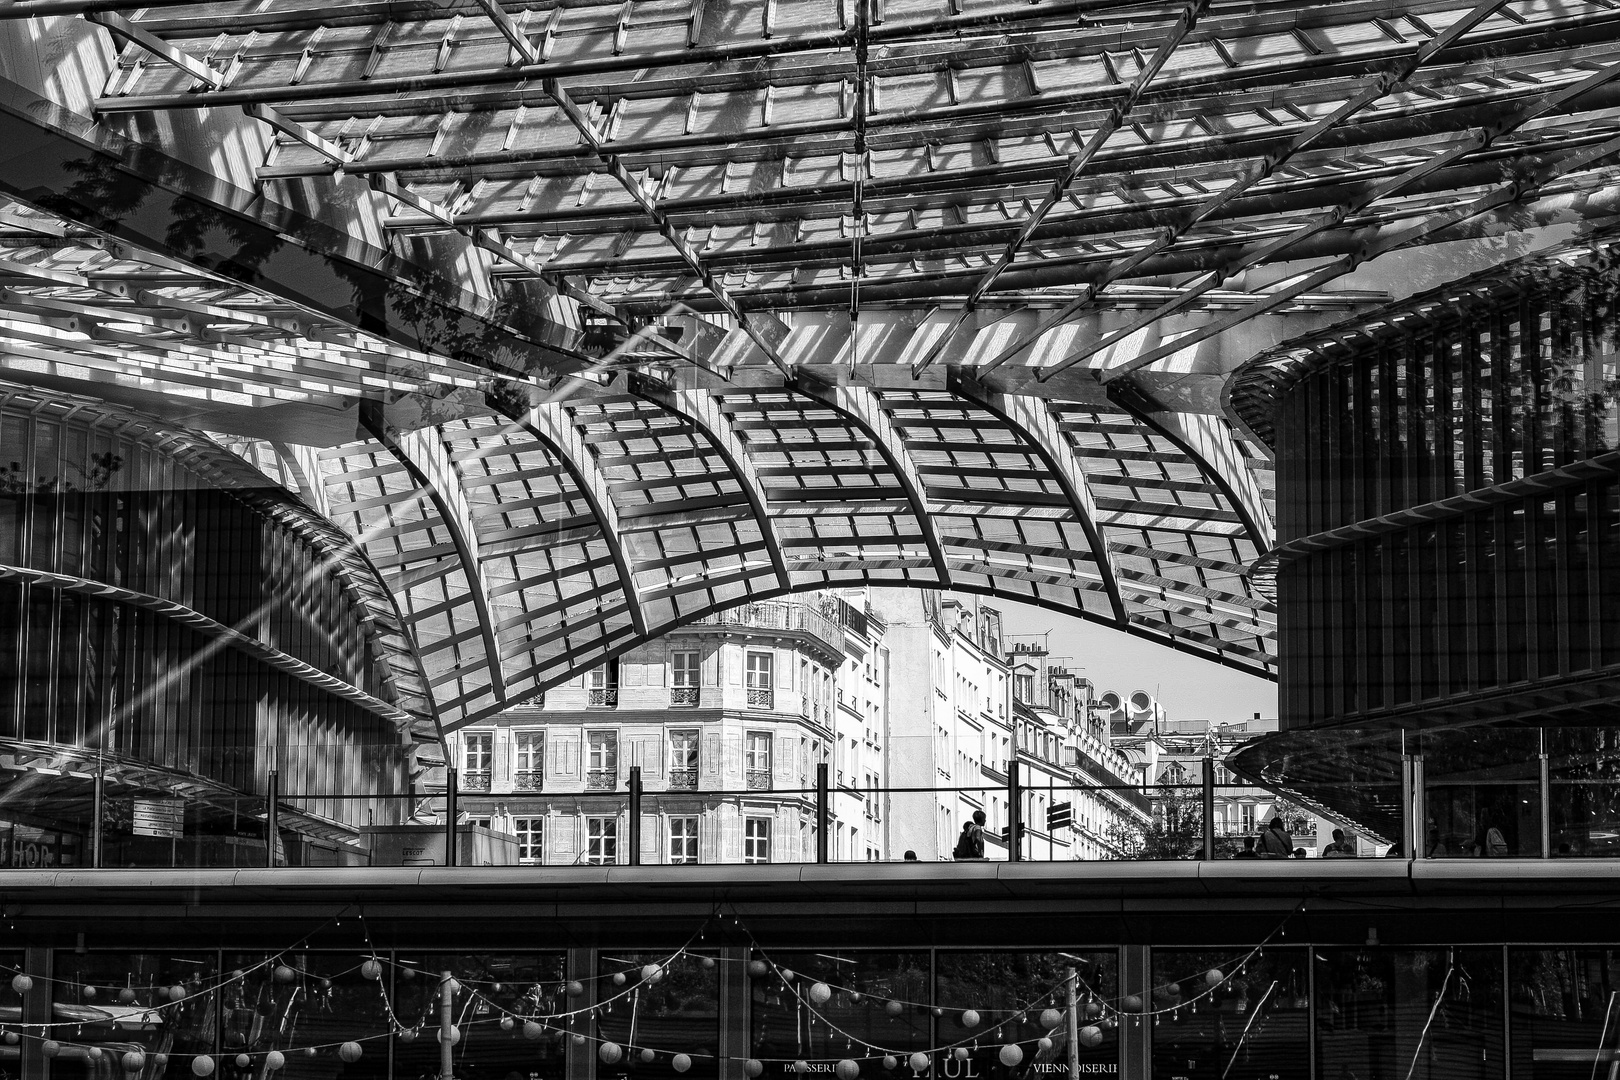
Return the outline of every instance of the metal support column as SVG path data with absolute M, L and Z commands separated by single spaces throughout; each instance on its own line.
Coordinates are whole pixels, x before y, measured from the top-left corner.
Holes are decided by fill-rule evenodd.
M 1065 968 L 1066 1029 L 1067 1075 L 1073 1080 L 1079 1077 L 1079 1008 L 1077 988 L 1078 978 L 1077 969 L 1072 965 Z
M 456 985 L 452 971 L 446 970 L 441 973 L 439 992 L 440 1080 L 453 1080 L 455 1044 L 453 1040 L 455 1009 L 453 989 Z
M 829 791 L 829 766 L 825 761 L 817 764 L 815 797 L 816 831 L 816 862 L 826 864 L 829 860 L 830 808 Z
M 1539 729 L 1539 743 L 1538 766 L 1540 826 L 1540 852 L 1543 859 L 1551 858 L 1552 852 L 1550 817 L 1551 802 L 1550 795 L 1550 768 L 1545 729 Z
M 1411 840 L 1414 857 L 1427 857 L 1426 800 L 1426 787 L 1424 773 L 1425 763 L 1422 754 L 1413 756 L 1411 775 L 1411 808 L 1409 813 L 1412 829 Z
M 1203 834 L 1202 857 L 1204 861 L 1213 861 L 1215 854 L 1214 838 L 1215 826 L 1215 769 L 1213 757 L 1206 755 L 1202 762 L 1202 822 Z
M 92 868 L 98 869 L 103 866 L 103 857 L 105 777 L 104 769 L 98 767 L 93 783 L 93 805 L 92 810 L 90 864 Z
M 641 865 L 641 837 L 642 779 L 640 766 L 631 766 L 629 770 L 628 785 L 628 857 L 628 865 L 637 866 Z
M 717 1080 L 745 1080 L 744 1063 L 751 1053 L 747 1020 L 750 1003 L 750 986 L 746 971 L 749 951 L 746 947 L 728 946 L 720 950 L 721 961 L 718 965 L 720 1053 Z
M 1121 1005 L 1134 997 L 1137 1011 L 1121 1011 L 1119 1023 L 1119 1035 L 1121 1054 L 1121 1077 L 1133 1080 L 1146 1080 L 1151 1077 L 1152 1021 L 1140 1011 L 1150 1007 L 1152 987 L 1149 946 L 1129 944 L 1122 947 L 1121 967 Z
M 279 771 L 273 769 L 268 772 L 267 783 L 265 840 L 266 840 L 266 867 L 273 868 L 277 865 L 276 854 L 279 838 Z
M 1012 862 L 1022 861 L 1021 841 L 1023 833 L 1023 794 L 1018 761 L 1014 759 L 1007 762 L 1008 832 L 1008 860 Z
M 1402 848 L 1401 855 L 1408 860 L 1416 857 L 1417 848 L 1412 839 L 1414 831 L 1412 820 L 1413 812 L 1412 786 L 1413 776 L 1413 761 L 1411 757 L 1403 753 L 1401 759 L 1400 789 L 1398 795 L 1400 810 L 1400 834 L 1397 839 Z
M 444 866 L 455 867 L 458 861 L 457 840 L 458 796 L 458 777 L 456 768 L 447 766 L 446 771 L 445 802 L 445 837 L 446 849 Z

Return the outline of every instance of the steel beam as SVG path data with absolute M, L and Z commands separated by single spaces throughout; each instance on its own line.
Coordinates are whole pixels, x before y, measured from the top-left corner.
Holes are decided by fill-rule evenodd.
M 490 678 L 489 692 L 499 705 L 507 701 L 507 686 L 492 609 L 490 586 L 483 572 L 478 534 L 458 474 L 436 428 L 431 427 L 401 434 L 389 429 L 379 403 L 363 402 L 360 411 L 360 422 L 370 436 L 401 464 L 419 488 L 418 497 L 426 497 L 433 505 L 451 541 L 464 576 L 479 626 L 479 633 Z M 433 652 L 432 643 L 418 644 L 424 655 Z

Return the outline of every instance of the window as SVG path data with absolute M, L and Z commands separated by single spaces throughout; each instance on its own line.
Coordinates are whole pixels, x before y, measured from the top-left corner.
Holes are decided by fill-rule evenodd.
M 698 817 L 677 817 L 669 819 L 669 864 L 695 864 L 699 863 L 698 846 Z
M 699 652 L 690 650 L 671 652 L 671 706 L 693 707 L 698 706 L 700 697 L 699 684 Z
M 513 832 L 517 839 L 518 847 L 518 859 L 520 863 L 534 864 L 543 861 L 544 819 L 539 817 L 521 817 L 513 819 Z
M 744 863 L 770 863 L 771 829 L 771 819 L 760 817 L 745 818 L 744 849 Z
M 1250 834 L 1256 831 L 1256 808 L 1254 804 L 1244 804 L 1241 808 L 1241 829 L 1246 834 Z
M 514 734 L 514 751 L 515 755 L 513 785 L 516 790 L 533 791 L 541 790 L 544 765 L 544 733 L 539 731 L 519 731 Z
M 592 817 L 587 819 L 587 845 L 584 862 L 589 865 L 617 865 L 617 817 Z
M 611 660 L 590 670 L 587 679 L 587 706 L 613 708 L 618 704 L 619 675 L 618 660 Z
M 587 788 L 611 790 L 617 786 L 617 731 L 598 730 L 587 732 Z
M 748 707 L 753 708 L 771 709 L 773 705 L 773 686 L 774 654 L 770 653 L 750 651 L 746 658 L 746 682 Z
M 464 791 L 489 791 L 491 782 L 491 766 L 493 755 L 493 732 L 470 732 L 464 735 L 462 765 L 457 785 Z
M 769 790 L 771 786 L 772 746 L 772 735 L 767 732 L 746 732 L 745 755 L 746 783 L 749 790 Z
M 669 733 L 669 787 L 674 788 L 696 789 L 698 781 L 699 757 L 699 730 L 676 730 Z

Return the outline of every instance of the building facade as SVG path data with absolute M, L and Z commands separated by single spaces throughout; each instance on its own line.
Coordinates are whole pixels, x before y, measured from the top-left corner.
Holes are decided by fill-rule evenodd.
M 407 817 L 416 778 L 440 756 L 424 680 L 391 600 L 371 567 L 336 528 L 226 449 L 210 440 L 98 403 L 57 398 L 0 385 L 0 490 L 0 753 L 6 761 L 5 865 L 86 865 L 95 853 L 107 864 L 254 865 L 365 860 L 364 828 Z M 286 794 L 267 852 L 267 797 Z
M 630 862 L 629 780 L 632 767 L 638 769 L 643 791 L 639 859 L 642 864 L 763 863 L 814 860 L 816 852 L 815 791 L 818 765 L 826 764 L 839 791 L 837 833 L 839 858 L 863 858 L 880 850 L 879 819 L 865 813 L 856 711 L 875 696 L 848 693 L 840 704 L 840 686 L 882 658 L 867 635 L 872 625 L 835 596 L 757 602 L 702 619 L 651 644 L 635 649 L 548 692 L 541 701 L 514 708 L 451 736 L 462 813 L 469 821 L 516 838 L 515 861 L 543 865 L 610 865 Z M 882 731 L 882 713 L 860 717 Z M 852 636 L 863 647 L 846 652 Z
M 1616 243 L 1612 230 L 1416 296 L 1367 319 L 1333 327 L 1252 359 L 1230 385 L 1231 408 L 1277 453 L 1280 545 L 1273 555 L 1284 640 L 1279 673 L 1283 732 L 1241 759 L 1247 771 L 1373 819 L 1419 854 L 1620 855 L 1614 782 L 1615 702 L 1620 699 L 1620 401 L 1615 365 Z

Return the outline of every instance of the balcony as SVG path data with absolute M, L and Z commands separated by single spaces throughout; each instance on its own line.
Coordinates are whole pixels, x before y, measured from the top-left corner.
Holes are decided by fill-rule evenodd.
M 774 691 L 770 689 L 749 687 L 747 691 L 747 708 L 756 709 L 770 710 L 774 708 Z
M 491 790 L 492 774 L 487 770 L 467 770 L 459 773 L 457 777 L 459 790 L 466 792 L 487 792 Z
M 533 770 L 519 770 L 514 773 L 514 780 L 513 785 L 515 791 L 542 791 L 542 771 L 538 769 Z
M 700 695 L 699 687 L 677 687 L 670 690 L 670 707 L 695 707 L 699 705 Z
M 594 688 L 588 690 L 587 706 L 598 708 L 616 708 L 618 703 L 618 688 Z
M 690 625 L 707 625 L 798 632 L 810 637 L 829 653 L 843 657 L 844 635 L 838 623 L 814 608 L 799 602 L 777 600 L 752 602 L 694 620 Z
M 616 769 L 592 769 L 587 771 L 585 786 L 587 790 L 598 791 L 611 791 L 617 788 L 617 774 Z
M 696 790 L 698 786 L 698 770 L 694 768 L 673 768 L 669 771 L 668 786 L 670 790 Z
M 746 775 L 746 788 L 750 791 L 772 791 L 771 773 L 767 770 L 747 770 Z

